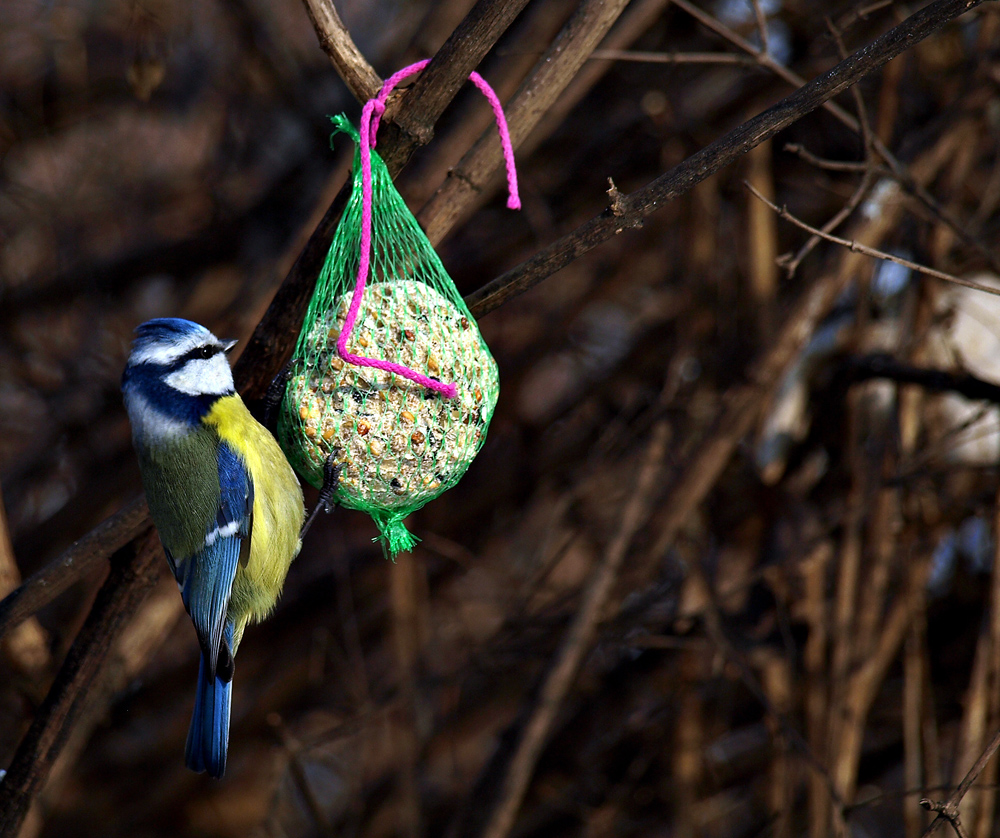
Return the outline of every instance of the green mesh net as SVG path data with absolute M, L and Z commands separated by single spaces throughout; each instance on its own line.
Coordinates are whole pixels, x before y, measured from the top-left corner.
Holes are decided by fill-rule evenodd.
M 340 358 L 336 346 L 352 298 L 358 270 L 362 204 L 361 170 L 355 151 L 352 194 L 336 232 L 310 304 L 296 349 L 278 424 L 279 439 L 292 464 L 310 484 L 321 486 L 325 461 L 331 453 L 342 467 L 336 499 L 343 506 L 368 512 L 377 524 L 389 556 L 412 548 L 416 540 L 402 524 L 406 516 L 457 483 L 481 447 L 499 394 L 498 368 L 474 320 L 426 236 L 396 190 L 384 163 L 373 150 L 371 157 L 372 189 L 371 268 L 360 311 L 349 339 L 351 352 L 397 363 L 439 381 L 457 385 L 457 397 L 450 399 L 391 372 L 349 364 Z M 337 129 L 358 140 L 357 132 L 344 116 L 332 118 Z

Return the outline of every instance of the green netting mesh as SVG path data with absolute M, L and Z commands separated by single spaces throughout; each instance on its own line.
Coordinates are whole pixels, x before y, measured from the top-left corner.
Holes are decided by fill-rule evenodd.
M 361 233 L 361 171 L 355 151 L 352 195 L 337 229 L 303 324 L 278 424 L 279 439 L 290 460 L 307 481 L 318 487 L 322 484 L 324 463 L 331 452 L 343 466 L 336 498 L 342 505 L 370 513 L 391 556 L 412 547 L 416 540 L 401 523 L 403 518 L 457 483 L 483 444 L 499 393 L 498 370 L 474 320 L 426 236 L 396 190 L 381 158 L 371 152 L 372 190 L 371 269 L 361 308 L 349 341 L 351 352 L 394 362 L 458 388 L 457 398 L 448 399 L 393 373 L 346 363 L 338 355 L 336 346 L 356 283 Z M 337 129 L 358 141 L 358 133 L 342 115 L 333 119 Z

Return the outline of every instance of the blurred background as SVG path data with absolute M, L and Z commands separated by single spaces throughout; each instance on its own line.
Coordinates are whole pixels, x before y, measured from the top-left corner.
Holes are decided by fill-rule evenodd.
M 938 269 L 995 285 L 1000 208 L 1000 11 L 990 2 L 902 55 L 838 100 L 840 115 L 819 110 L 480 322 L 501 370 L 501 396 L 485 447 L 460 485 L 409 519 L 422 544 L 392 565 L 384 560 L 367 516 L 339 508 L 312 529 L 271 620 L 246 632 L 237 667 L 228 772 L 219 783 L 186 771 L 182 759 L 198 664 L 197 639 L 170 578 L 161 578 L 116 646 L 23 830 L 23 836 L 479 836 L 508 776 L 512 751 L 593 575 L 620 535 L 654 425 L 669 439 L 602 620 L 533 772 L 511 835 L 739 837 L 844 834 L 918 837 L 927 823 L 919 798 L 946 798 L 1000 725 L 1000 572 L 996 571 L 999 416 L 996 405 L 859 373 L 875 352 L 903 365 L 969 374 L 1000 385 L 1000 307 L 995 296 L 947 285 L 825 242 L 799 253 L 809 237 L 748 194 L 744 180 L 815 227 L 844 212 L 838 233 Z M 244 342 L 329 203 L 346 180 L 352 148 L 341 140 L 331 150 L 329 114 L 360 111 L 323 52 L 299 0 L 2 2 L 0 6 L 0 478 L 6 593 L 141 492 L 118 386 L 133 327 L 152 316 L 184 316 Z M 524 211 L 511 214 L 495 189 L 450 231 L 438 252 L 465 295 L 606 208 L 609 176 L 624 193 L 636 189 L 795 89 L 791 74 L 810 80 L 917 9 L 906 2 L 708 1 L 632 0 L 606 42 L 517 154 Z M 836 276 L 844 288 L 800 350 L 771 370 L 770 390 L 698 506 L 664 547 L 661 537 L 679 467 L 716 436 L 727 399 L 771 349 L 804 293 Z M 6 634 L 0 668 L 0 766 L 8 764 L 101 585 L 103 569 Z M 346 0 L 335 4 L 359 47 L 381 76 L 435 52 L 470 8 L 470 0 Z M 490 117 L 479 93 L 465 89 L 397 182 L 418 214 Z M 532 0 L 479 68 L 506 101 L 576 8 L 575 0 Z M 962 804 L 969 835 L 994 835 L 995 767 Z M 792 253 L 794 274 L 774 260 Z

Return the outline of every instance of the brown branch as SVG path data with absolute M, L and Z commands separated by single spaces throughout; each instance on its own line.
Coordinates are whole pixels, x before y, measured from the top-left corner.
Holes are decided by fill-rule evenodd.
M 971 235 L 963 224 L 940 207 L 926 189 L 913 184 L 906 174 L 906 168 L 876 136 L 872 141 L 872 147 L 886 162 L 897 178 L 944 224 L 961 240 L 981 254 L 996 271 L 1000 272 L 1000 261 L 985 244 Z M 731 29 L 687 0 L 672 0 L 672 2 L 705 26 L 741 50 L 754 57 L 759 65 L 795 87 L 801 87 L 806 84 L 805 79 L 775 60 L 769 55 L 755 47 Z M 824 109 L 853 131 L 861 133 L 862 127 L 859 121 L 837 104 L 828 101 L 823 104 Z M 967 9 L 971 9 L 980 2 L 969 4 Z M 911 18 L 899 25 L 905 26 Z M 930 5 L 922 11 L 929 11 Z
M 151 526 L 147 507 L 144 497 L 140 497 L 109 518 L 71 546 L 58 558 L 27 579 L 15 590 L 0 601 L 0 638 L 12 628 L 53 600 L 73 584 L 102 566 L 111 554 L 119 550 Z
M 151 530 L 143 537 L 121 549 L 112 558 L 110 572 L 54 683 L 17 750 L 0 787 L 0 838 L 16 838 L 33 797 L 44 783 L 54 762 L 66 741 L 69 729 L 87 702 L 89 691 L 120 628 L 141 602 L 166 566 L 157 536 Z
M 505 108 L 512 144 L 516 148 L 543 117 L 623 11 L 628 0 L 583 0 Z M 418 217 L 432 243 L 440 242 L 444 235 L 483 189 L 502 162 L 501 149 L 492 127 L 480 137 L 449 174 L 444 184 L 419 213 Z
M 863 171 L 864 175 L 848 200 L 840 210 L 822 226 L 823 232 L 829 233 L 838 227 L 850 216 L 869 192 L 876 174 L 875 152 L 870 123 L 859 87 L 855 86 L 850 89 L 855 100 L 865 153 L 866 162 L 858 164 L 841 164 L 841 170 Z M 822 240 L 821 236 L 813 235 L 799 249 L 794 255 L 787 253 L 777 258 L 777 263 L 784 268 L 789 278 L 793 277 L 799 265 L 818 244 Z M 827 25 L 836 41 L 842 59 L 846 57 L 846 52 L 840 32 L 828 18 Z M 817 158 L 809 154 L 800 146 L 786 145 L 785 149 L 799 152 L 803 159 L 810 158 L 814 161 L 819 162 Z
M 761 201 L 767 205 L 781 217 L 813 235 L 847 248 L 854 252 L 895 263 L 925 275 L 994 295 L 1000 296 L 1000 289 L 965 279 L 940 271 L 922 265 L 867 246 L 858 242 L 838 237 L 803 222 L 783 207 L 779 207 L 765 197 L 751 185 L 745 182 L 746 187 Z
M 806 79 L 778 62 L 770 55 L 758 48 L 712 16 L 687 0 L 672 0 L 673 4 L 740 50 L 754 58 L 755 63 L 777 76 L 795 88 L 804 87 L 807 83 Z M 824 109 L 852 131 L 859 132 L 860 126 L 857 121 L 850 113 L 834 102 L 825 101 L 823 105 Z
M 564 122 L 567 116 L 584 98 L 611 67 L 609 63 L 589 60 L 579 71 L 571 83 L 549 110 L 536 129 L 521 143 L 519 150 L 522 155 L 529 155 Z M 627 48 L 648 31 L 669 4 L 670 0 L 632 0 L 623 14 L 602 43 L 602 47 L 613 51 Z
M 823 234 L 828 234 L 841 225 L 854 211 L 870 191 L 874 177 L 874 171 L 869 168 L 844 206 L 820 228 Z M 776 260 L 778 265 L 784 268 L 788 277 L 793 277 L 802 261 L 819 243 L 823 239 L 823 235 L 812 235 L 799 249 L 795 254 L 787 253 L 780 256 Z
M 603 242 L 627 228 L 637 226 L 664 203 L 683 194 L 749 150 L 818 107 L 868 74 L 984 0 L 936 0 L 805 86 L 690 157 L 646 186 L 622 198 L 627 211 L 621 218 L 605 211 L 540 251 L 527 261 L 507 272 L 473 293 L 467 300 L 473 313 L 478 317 L 490 312 L 512 297 L 524 292 Z
M 570 82 L 544 113 L 533 130 L 518 142 L 518 157 L 527 159 L 540 144 L 563 124 L 567 116 L 607 72 L 611 63 L 587 60 L 577 71 Z M 646 32 L 668 4 L 670 0 L 632 0 L 603 41 L 603 46 L 613 51 L 624 49 Z M 506 184 L 502 178 L 495 176 L 491 179 L 484 181 L 478 191 L 461 194 L 469 199 L 462 212 L 469 213 L 499 187 Z M 511 118 L 510 102 L 507 113 L 512 132 L 516 130 L 518 120 Z M 489 129 L 488 136 L 494 136 L 494 130 L 490 122 L 480 133 Z M 426 224 L 426 218 L 422 210 L 418 217 Z
M 758 66 L 758 61 L 751 57 L 721 52 L 655 52 L 632 50 L 608 49 L 595 49 L 588 60 L 624 61 L 638 63 L 735 65 L 747 67 Z
M 803 160 L 819 168 L 833 171 L 863 173 L 870 170 L 870 164 L 866 162 L 854 162 L 830 160 L 816 156 L 799 143 L 789 143 L 784 146 L 783 150 L 798 156 Z
M 960 819 L 959 806 L 962 800 L 1000 746 L 1000 730 L 998 730 L 989 744 L 966 775 L 958 787 L 945 802 L 935 801 L 925 798 L 920 801 L 920 805 L 930 811 L 937 812 L 937 816 L 927 828 L 923 834 L 922 838 L 930 838 L 945 821 L 950 822 L 960 838 L 966 838 Z
M 949 392 L 958 394 L 970 400 L 981 400 L 1000 405 L 1000 386 L 967 373 L 956 373 L 945 370 L 911 366 L 887 354 L 871 354 L 845 359 L 844 372 L 853 383 L 874 379 L 883 379 L 902 384 L 915 384 L 929 392 L 938 393 Z
M 756 26 L 761 44 L 760 52 L 762 56 L 770 56 L 770 51 L 769 36 L 766 15 L 761 5 L 760 0 L 751 0 L 754 13 Z
M 36 619 L 26 621 L 6 638 L 0 629 L 0 651 L 15 668 L 31 677 L 38 678 L 50 664 L 50 654 L 44 631 Z M 5 596 L 21 585 L 22 580 L 10 536 L 2 490 L 0 486 L 0 596 Z
M 382 85 L 382 80 L 368 63 L 348 32 L 331 0 L 303 0 L 308 15 L 316 31 L 321 48 L 329 57 L 344 83 L 359 102 L 363 102 L 376 96 Z
M 389 125 L 380 144 L 380 153 L 392 173 L 398 172 L 416 148 L 432 140 L 434 125 L 472 72 L 527 4 L 527 0 L 479 0 L 430 62 L 411 89 L 398 113 L 387 112 L 387 118 L 395 125 Z
M 661 422 L 654 429 L 644 455 L 642 467 L 635 488 L 623 510 L 619 528 L 606 549 L 603 559 L 589 581 L 580 606 L 541 688 L 535 707 L 523 731 L 504 778 L 500 800 L 492 812 L 483 833 L 483 838 L 505 838 L 510 834 L 539 757 L 564 700 L 595 637 L 597 625 L 610 595 L 622 564 L 635 535 L 646 519 L 657 482 L 662 472 L 669 433 L 668 425 Z

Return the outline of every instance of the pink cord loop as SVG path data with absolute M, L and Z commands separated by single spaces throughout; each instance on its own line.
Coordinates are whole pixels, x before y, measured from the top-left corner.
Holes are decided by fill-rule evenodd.
M 356 355 L 348 351 L 347 344 L 360 310 L 370 268 L 372 209 L 371 150 L 376 146 L 376 135 L 380 119 L 385 112 L 388 96 L 400 81 L 423 70 L 429 62 L 428 58 L 402 69 L 385 81 L 377 96 L 366 103 L 362 110 L 359 128 L 359 150 L 362 175 L 362 223 L 358 270 L 356 284 L 346 318 L 337 343 L 338 354 L 346 363 L 379 369 L 399 375 L 449 398 L 456 398 L 458 391 L 456 385 L 443 383 L 402 365 L 383 360 Z M 501 103 L 489 84 L 474 71 L 469 78 L 484 94 L 492 107 L 496 120 L 506 167 L 509 194 L 507 205 L 509 209 L 520 209 L 516 172 L 513 150 Z

